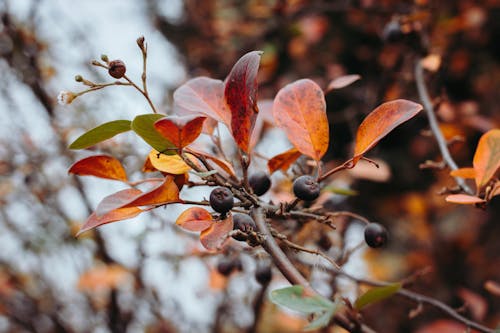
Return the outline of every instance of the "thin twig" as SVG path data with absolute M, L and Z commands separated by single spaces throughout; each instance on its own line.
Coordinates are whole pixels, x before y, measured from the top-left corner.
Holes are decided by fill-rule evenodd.
M 416 61 L 415 68 L 415 78 L 418 92 L 428 118 L 430 127 L 438 144 L 443 159 L 451 170 L 456 170 L 458 167 L 452 157 L 448 149 L 447 143 L 440 129 L 431 99 L 427 90 L 424 78 L 424 71 L 419 59 Z M 463 190 L 469 194 L 474 194 L 473 190 L 468 186 L 463 178 L 458 177 L 454 177 L 456 182 Z

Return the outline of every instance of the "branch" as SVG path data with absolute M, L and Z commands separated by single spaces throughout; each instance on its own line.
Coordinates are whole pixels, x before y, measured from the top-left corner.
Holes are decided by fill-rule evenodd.
M 439 126 L 434 110 L 434 108 L 429 95 L 425 84 L 423 68 L 419 59 L 415 65 L 415 78 L 419 96 L 426 112 L 430 127 L 438 144 L 443 159 L 451 170 L 456 170 L 458 167 L 450 154 L 446 140 L 444 138 Z M 472 190 L 466 183 L 464 179 L 459 177 L 454 177 L 456 182 L 463 190 L 469 194 L 475 194 Z

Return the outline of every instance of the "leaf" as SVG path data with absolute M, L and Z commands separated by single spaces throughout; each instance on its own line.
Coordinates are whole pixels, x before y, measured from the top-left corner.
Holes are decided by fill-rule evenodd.
M 347 188 L 341 188 L 333 186 L 327 186 L 321 191 L 325 191 L 340 195 L 350 196 L 354 196 L 358 195 L 358 192 L 354 190 Z
M 448 202 L 459 204 L 474 204 L 483 203 L 486 201 L 476 196 L 469 195 L 463 194 L 451 194 L 453 195 L 449 195 L 444 199 Z
M 144 211 L 136 207 L 128 207 L 126 208 L 122 208 L 111 211 L 101 216 L 97 216 L 96 213 L 92 213 L 83 225 L 80 230 L 76 235 L 77 237 L 84 232 L 105 224 L 132 218 Z
M 94 145 L 98 143 L 113 137 L 118 134 L 131 130 L 131 121 L 127 120 L 116 120 L 109 122 L 105 123 L 90 130 L 83 134 L 74 141 L 69 147 L 71 149 L 84 149 Z
M 296 311 L 306 314 L 310 314 L 327 311 L 333 307 L 334 303 L 327 299 L 318 295 L 310 296 L 305 295 L 304 287 L 299 285 L 295 285 L 290 287 L 274 290 L 270 294 L 270 300 L 274 303 L 290 309 Z
M 147 143 L 153 148 L 158 151 L 163 153 L 171 155 L 176 153 L 176 147 L 169 141 L 157 132 L 154 126 L 154 123 L 165 116 L 160 114 L 143 114 L 135 117 L 131 125 L 132 130 L 137 134 Z
M 413 117 L 424 108 L 421 105 L 407 100 L 400 99 L 384 103 L 371 112 L 363 121 L 359 127 L 357 133 L 353 161 L 354 166 L 366 152 L 375 146 L 378 142 L 395 128 Z
M 78 289 L 84 291 L 92 291 L 105 290 L 118 287 L 121 284 L 126 281 L 130 274 L 125 268 L 119 265 L 115 264 L 110 264 L 91 268 L 81 275 L 78 281 Z
M 205 158 L 212 162 L 221 169 L 228 174 L 236 178 L 236 174 L 234 169 L 231 164 L 227 162 L 212 155 L 196 150 L 192 148 L 189 148 L 189 152 L 193 153 L 193 155 L 200 156 Z
M 203 230 L 200 235 L 200 240 L 203 246 L 208 250 L 219 250 L 227 239 L 228 241 L 227 234 L 233 230 L 233 219 L 231 214 L 228 214 L 224 220 L 218 221 L 214 221 L 211 226 L 207 229 Z
M 189 231 L 202 231 L 207 229 L 215 222 L 212 217 L 210 213 L 206 210 L 202 208 L 198 207 L 189 208 L 180 214 L 175 223 L 182 228 Z
M 140 189 L 130 188 L 129 189 L 125 189 L 117 192 L 113 194 L 107 196 L 103 199 L 101 201 L 98 205 L 95 211 L 96 215 L 100 217 L 101 216 L 106 214 L 113 210 L 120 208 L 143 193 Z
M 87 175 L 103 178 L 123 181 L 127 182 L 127 176 L 125 171 L 122 165 L 118 160 L 111 156 L 105 155 L 97 155 L 84 158 L 76 162 L 69 168 L 68 172 L 73 174 L 82 176 Z
M 328 310 L 318 316 L 311 322 L 303 328 L 304 331 L 308 331 L 317 330 L 328 326 L 336 312 L 341 308 L 342 304 L 340 300 L 339 299 L 335 299 L 333 306 Z
M 149 155 L 149 159 L 151 163 L 157 170 L 171 174 L 180 175 L 178 174 L 183 174 L 191 170 L 191 167 L 185 163 L 179 155 L 167 155 L 160 153 L 156 150 L 152 150 Z
M 325 98 L 321 89 L 316 83 L 308 79 L 302 79 L 289 84 L 280 90 L 276 96 L 273 107 L 273 114 L 277 125 L 285 131 L 289 140 L 301 153 L 319 161 L 326 152 L 329 144 L 329 132 Z
M 166 176 L 163 182 L 149 191 L 142 194 L 138 196 L 121 207 L 133 207 L 142 206 L 161 205 L 171 203 L 178 203 L 183 201 L 179 197 L 179 190 L 177 185 L 174 180 L 174 176 Z
M 237 144 L 244 152 L 248 153 L 250 149 L 250 139 L 255 123 L 258 111 L 257 102 L 257 74 L 260 61 L 261 51 L 253 51 L 246 54 L 239 59 L 233 67 L 225 81 L 224 94 L 224 98 L 231 113 L 231 130 L 234 138 Z
M 217 80 L 205 77 L 199 77 L 190 80 L 176 90 L 173 95 L 174 101 L 174 111 L 178 114 L 203 114 L 217 121 L 224 123 L 229 129 L 231 122 L 231 113 L 224 101 L 224 82 L 220 80 Z
M 500 129 L 492 129 L 481 136 L 476 149 L 473 160 L 473 165 L 475 172 L 476 185 L 478 190 L 485 186 L 495 174 L 500 167 Z
M 288 150 L 271 158 L 267 164 L 269 171 L 271 174 L 278 170 L 282 170 L 284 172 L 302 155 L 296 148 L 292 148 Z
M 326 90 L 329 91 L 336 89 L 340 89 L 345 87 L 351 84 L 360 79 L 361 79 L 361 76 L 357 74 L 352 74 L 350 75 L 346 75 L 336 78 L 330 82 Z
M 450 172 L 450 176 L 454 177 L 458 177 L 466 179 L 474 179 L 475 177 L 475 172 L 474 168 L 458 168 L 460 169 L 453 170 Z
M 394 283 L 389 285 L 380 287 L 376 287 L 369 290 L 358 298 L 355 302 L 354 307 L 359 310 L 367 305 L 375 303 L 387 298 L 398 292 L 401 289 L 402 285 L 401 283 Z
M 154 123 L 155 129 L 164 137 L 172 143 L 178 148 L 182 148 L 193 142 L 201 133 L 204 121 L 208 118 L 205 117 L 189 116 L 178 117 L 180 116 L 172 116 L 160 119 Z

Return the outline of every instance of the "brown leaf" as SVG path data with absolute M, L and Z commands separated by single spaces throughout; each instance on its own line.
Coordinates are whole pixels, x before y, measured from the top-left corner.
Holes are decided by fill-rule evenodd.
M 400 99 L 384 103 L 371 112 L 363 121 L 359 127 L 357 132 L 353 161 L 354 166 L 366 152 L 375 146 L 378 142 L 395 128 L 413 117 L 424 108 L 421 105 L 407 100 Z
M 174 101 L 174 111 L 178 114 L 203 114 L 209 117 L 225 124 L 230 130 L 231 118 L 231 112 L 227 107 L 224 100 L 224 82 L 220 80 L 217 80 L 205 77 L 199 77 L 190 80 L 176 90 L 173 95 Z
M 329 135 L 328 120 L 326 114 L 326 102 L 321 88 L 314 82 L 308 79 L 302 79 L 289 84 L 280 90 L 276 96 L 273 108 L 273 114 L 277 125 L 285 131 L 289 140 L 301 153 L 319 161 L 326 152 L 329 142 Z
M 444 199 L 448 202 L 459 204 L 466 204 L 464 205 L 470 204 L 474 204 L 483 203 L 486 201 L 476 196 L 469 195 L 463 194 L 451 194 L 453 195 L 449 195 Z
M 257 102 L 257 74 L 260 61 L 261 51 L 252 51 L 241 57 L 234 66 L 226 79 L 224 91 L 224 96 L 227 106 L 231 112 L 231 130 L 234 138 L 237 144 L 244 152 L 248 153 L 250 149 L 250 139 L 255 123 L 258 111 Z
M 228 233 L 233 230 L 233 220 L 232 215 L 229 214 L 226 219 L 219 221 L 215 221 L 209 228 L 202 231 L 200 235 L 200 240 L 203 246 L 208 250 L 218 250 L 224 243 L 228 239 L 227 236 Z
M 351 84 L 360 79 L 361 79 L 361 76 L 357 74 L 353 74 L 349 75 L 344 75 L 337 78 L 336 78 L 330 82 L 326 90 L 326 91 L 330 91 L 336 89 L 340 89 L 345 87 Z
M 208 229 L 214 222 L 212 217 L 210 213 L 206 210 L 202 208 L 198 207 L 189 208 L 179 215 L 176 221 L 177 225 L 189 231 L 202 231 Z
M 136 207 L 128 207 L 126 208 L 120 208 L 109 212 L 101 216 L 97 216 L 96 213 L 92 213 L 76 235 L 77 237 L 84 232 L 105 224 L 119 221 L 132 218 L 144 211 Z
M 473 161 L 473 165 L 475 172 L 476 187 L 479 189 L 486 185 L 495 174 L 500 167 L 500 129 L 493 129 L 482 135 L 477 146 Z
M 284 172 L 302 155 L 296 148 L 292 148 L 288 150 L 271 158 L 267 163 L 270 174 L 271 174 L 278 170 L 282 170 Z
M 168 116 L 170 117 L 163 118 L 155 122 L 154 126 L 156 130 L 178 148 L 184 148 L 195 140 L 201 133 L 204 121 L 206 120 L 206 117 L 189 116 L 178 117 L 180 116 Z
M 103 178 L 123 181 L 127 182 L 127 176 L 125 171 L 122 165 L 118 160 L 111 156 L 105 155 L 97 155 L 84 158 L 74 163 L 67 172 L 77 175 L 88 175 Z

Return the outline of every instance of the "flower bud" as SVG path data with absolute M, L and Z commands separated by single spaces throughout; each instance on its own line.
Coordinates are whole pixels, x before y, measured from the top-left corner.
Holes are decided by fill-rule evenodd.
M 67 105 L 71 103 L 77 96 L 73 92 L 69 91 L 62 91 L 58 94 L 57 99 L 59 104 L 62 105 Z
M 76 75 L 75 77 L 75 81 L 78 82 L 82 82 L 83 81 L 83 77 L 80 75 Z
M 114 60 L 109 63 L 109 67 L 108 71 L 109 75 L 113 77 L 114 78 L 119 79 L 123 77 L 125 75 L 126 71 L 126 67 L 123 61 L 119 60 Z
M 144 43 L 145 39 L 144 36 L 140 36 L 136 41 L 138 46 L 139 46 L 139 48 L 143 49 L 144 47 Z
M 107 63 L 109 60 L 107 55 L 103 54 L 101 56 L 101 60 Z

